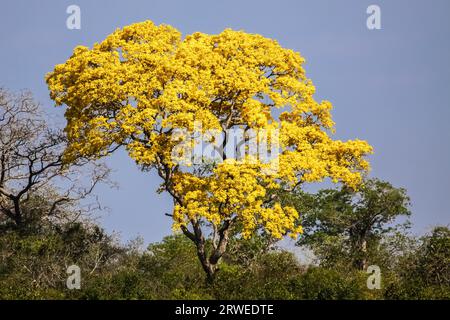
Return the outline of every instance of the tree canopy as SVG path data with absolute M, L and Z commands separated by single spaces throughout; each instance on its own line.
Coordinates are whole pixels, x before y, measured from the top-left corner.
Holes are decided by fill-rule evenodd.
M 173 220 L 175 229 L 179 229 L 196 244 L 198 255 L 207 274 L 214 274 L 217 262 L 226 250 L 230 229 L 239 224 L 241 237 L 248 238 L 260 227 L 277 239 L 289 233 L 294 238 L 303 231 L 297 223 L 299 214 L 292 206 L 283 206 L 277 201 L 266 201 L 269 190 L 282 188 L 292 190 L 307 182 L 319 181 L 328 178 L 355 188 L 361 183 L 361 174 L 369 169 L 365 156 L 373 151 L 369 143 L 359 140 L 343 141 L 331 139 L 334 126 L 330 113 L 332 106 L 329 101 L 318 102 L 314 99 L 315 87 L 305 74 L 303 57 L 297 52 L 282 47 L 277 41 L 259 35 L 226 29 L 221 34 L 211 35 L 198 32 L 182 37 L 179 31 L 168 25 L 155 26 L 150 20 L 119 29 L 91 48 L 80 46 L 75 48 L 73 54 L 65 63 L 57 65 L 46 77 L 52 98 L 57 105 L 66 105 L 67 126 L 65 130 L 69 141 L 65 156 L 66 162 L 79 157 L 102 157 L 123 146 L 127 149 L 130 157 L 145 169 L 156 169 L 163 182 L 161 188 L 171 194 L 174 200 Z M 244 130 L 265 130 L 270 138 L 277 133 L 279 138 L 276 146 L 280 151 L 279 155 L 268 163 L 247 155 L 241 159 L 226 158 L 222 151 L 222 161 L 205 167 L 204 163 L 186 168 L 174 160 L 174 150 L 181 142 L 173 137 L 175 129 L 194 130 L 196 120 L 201 123 L 202 133 L 217 129 L 224 134 L 220 148 L 224 149 L 228 139 L 226 130 L 238 127 Z M 211 251 L 206 249 L 205 225 L 212 229 Z M 276 160 L 277 170 L 267 175 L 267 170 Z
M 364 271 L 369 264 L 380 264 L 379 258 L 372 256 L 380 251 L 379 247 L 385 235 L 393 236 L 399 231 L 409 227 L 409 221 L 400 224 L 398 218 L 408 218 L 411 213 L 409 209 L 409 199 L 404 188 L 396 188 L 388 182 L 375 179 L 367 179 L 360 188 L 356 191 L 344 186 L 339 189 L 324 189 L 314 194 L 308 194 L 300 192 L 296 194 L 287 194 L 286 197 L 291 200 L 298 209 L 303 212 L 302 221 L 304 233 L 297 243 L 313 249 L 323 265 L 336 265 L 339 260 L 352 264 L 344 266 L 347 268 L 353 266 Z

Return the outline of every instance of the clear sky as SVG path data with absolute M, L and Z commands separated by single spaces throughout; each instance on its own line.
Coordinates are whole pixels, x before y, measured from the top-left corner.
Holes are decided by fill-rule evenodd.
M 406 188 L 412 200 L 414 233 L 428 232 L 433 225 L 450 223 L 450 83 L 450 1 L 444 0 L 399 1 L 363 0 L 255 1 L 236 0 L 218 1 L 155 1 L 149 0 L 43 1 L 3 0 L 0 5 L 0 85 L 12 90 L 29 89 L 50 113 L 61 116 L 63 110 L 54 108 L 49 98 L 44 76 L 56 64 L 65 62 L 76 45 L 91 46 L 119 27 L 149 19 L 158 24 L 170 24 L 185 34 L 195 32 L 218 33 L 225 28 L 239 29 L 277 39 L 283 46 L 300 52 L 306 59 L 305 70 L 317 88 L 317 99 L 329 99 L 334 106 L 333 114 L 337 129 L 335 137 L 339 139 L 365 138 L 374 146 L 375 154 L 371 157 L 372 175 Z M 170 232 L 170 219 L 163 214 L 172 210 L 169 196 L 154 194 L 160 181 L 155 174 L 141 173 L 123 151 L 108 159 L 108 163 L 115 171 L 112 177 L 121 187 L 117 190 L 104 187 L 97 190 L 101 202 L 111 210 L 102 217 L 106 229 L 120 232 L 125 240 L 141 234 L 147 242 L 159 240 Z M 81 30 L 66 29 L 66 7 L 76 3 L 81 9 Z M 366 8 L 375 3 L 381 8 L 381 30 L 368 30 Z

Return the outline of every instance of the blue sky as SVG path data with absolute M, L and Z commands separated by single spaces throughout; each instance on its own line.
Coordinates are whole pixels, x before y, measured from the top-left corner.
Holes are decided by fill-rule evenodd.
M 450 39 L 450 1 L 351 0 L 267 1 L 169 1 L 136 0 L 122 1 L 80 1 L 31 1 L 2 1 L 0 13 L 0 85 L 13 90 L 30 89 L 48 112 L 60 118 L 64 110 L 53 108 L 43 76 L 56 65 L 65 61 L 77 44 L 91 46 L 119 27 L 149 19 L 157 23 L 171 24 L 184 34 L 195 32 L 218 33 L 225 28 L 239 29 L 277 39 L 283 46 L 300 52 L 306 59 L 305 70 L 317 88 L 317 99 L 329 99 L 333 104 L 337 139 L 366 139 L 374 146 L 375 154 L 371 157 L 372 175 L 407 189 L 412 201 L 414 233 L 422 233 L 430 230 L 433 225 L 450 223 L 449 201 L 450 195 Z M 124 240 L 140 235 L 148 242 L 159 240 L 170 232 L 170 219 L 163 214 L 171 211 L 171 200 L 167 195 L 154 193 L 160 181 L 155 174 L 140 172 L 124 152 L 119 152 L 108 159 L 108 163 L 115 171 L 112 177 L 119 185 L 119 189 L 99 188 L 97 192 L 102 203 L 110 208 L 110 212 L 103 215 L 102 222 L 107 229 L 120 232 Z M 372 3 L 381 7 L 381 30 L 368 30 L 366 26 L 366 9 Z M 66 7 L 76 3 L 81 9 L 81 30 L 66 29 Z

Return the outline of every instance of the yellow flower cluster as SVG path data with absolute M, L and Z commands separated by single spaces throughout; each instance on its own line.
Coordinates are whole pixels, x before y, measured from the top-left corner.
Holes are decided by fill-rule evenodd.
M 288 233 L 295 238 L 302 231 L 301 227 L 296 225 L 299 215 L 295 209 L 287 206 L 283 208 L 278 202 L 271 208 L 265 206 L 267 189 L 280 187 L 272 178 L 262 173 L 260 163 L 253 164 L 245 160 L 237 161 L 233 159 L 228 159 L 215 167 L 212 174 L 206 177 L 197 177 L 190 173 L 179 173 L 174 179 L 174 189 L 182 198 L 184 206 L 176 205 L 174 212 L 175 230 L 183 225 L 187 225 L 191 219 L 203 218 L 215 225 L 220 225 L 221 221 L 235 219 L 242 223 L 242 234 L 243 238 L 249 238 L 256 229 L 261 226 L 274 237 L 280 238 Z
M 332 140 L 328 134 L 334 130 L 330 112 L 333 107 L 329 101 L 316 102 L 313 97 L 315 88 L 302 67 L 304 60 L 299 53 L 283 48 L 274 40 L 258 35 L 227 29 L 216 35 L 195 33 L 182 38 L 178 30 L 166 25 L 156 26 L 150 21 L 131 25 L 117 30 L 91 49 L 81 46 L 74 49 L 73 54 L 65 63 L 58 65 L 45 77 L 55 104 L 67 106 L 66 116 L 67 122 L 66 131 L 69 142 L 65 155 L 66 162 L 81 156 L 101 157 L 119 145 L 125 145 L 130 156 L 140 165 L 156 168 L 165 181 L 164 185 L 179 197 L 174 210 L 175 227 L 188 222 L 194 217 L 203 218 L 216 225 L 237 216 L 243 226 L 244 236 L 248 236 L 260 225 L 277 237 L 290 232 L 295 235 L 302 230 L 295 224 L 298 214 L 294 209 L 277 204 L 267 207 L 264 202 L 268 189 L 284 182 L 293 186 L 303 182 L 320 181 L 325 178 L 357 187 L 361 180 L 361 173 L 367 170 L 370 164 L 363 158 L 373 150 L 367 142 L 358 140 L 345 142 Z M 269 179 L 262 174 L 265 164 L 256 161 L 251 164 L 229 161 L 216 165 L 209 176 L 201 176 L 181 169 L 172 159 L 172 151 L 176 143 L 170 136 L 175 128 L 194 130 L 194 121 L 201 121 L 203 130 L 219 129 L 223 130 L 238 126 L 255 129 L 280 129 L 279 137 L 282 150 L 278 160 L 280 170 Z M 275 109 L 284 109 L 278 118 Z

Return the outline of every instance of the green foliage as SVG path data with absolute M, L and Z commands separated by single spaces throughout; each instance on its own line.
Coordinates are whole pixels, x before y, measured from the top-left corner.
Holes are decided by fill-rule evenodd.
M 107 235 L 97 226 L 92 224 L 72 223 L 57 225 L 42 222 L 40 228 L 30 228 L 31 232 L 11 230 L 2 232 L 0 239 L 0 289 L 0 298 L 47 299 L 60 299 L 65 297 L 67 292 L 65 288 L 67 276 L 66 269 L 70 265 L 75 264 L 86 270 L 99 272 L 110 265 L 114 256 L 123 250 Z
M 289 281 L 302 270 L 292 253 L 280 250 L 276 250 L 262 254 L 248 266 L 223 264 L 213 287 L 214 296 L 218 299 L 291 299 L 295 298 L 292 292 L 289 291 Z
M 356 272 L 349 274 L 345 274 L 334 270 L 316 267 L 312 267 L 304 274 L 292 281 L 292 290 L 299 298 L 311 300 L 331 300 L 354 299 L 366 299 L 369 291 L 366 286 L 366 282 L 367 276 L 361 273 Z
M 438 226 L 433 229 L 431 233 L 426 235 L 419 240 L 416 249 L 401 257 L 399 262 L 396 266 L 397 279 L 385 290 L 386 297 L 393 299 L 450 299 L 450 230 L 448 227 Z
M 366 284 L 368 274 L 354 269 L 333 269 L 317 266 L 302 266 L 293 253 L 256 244 L 266 243 L 262 239 L 244 240 L 250 242 L 234 244 L 239 250 L 231 250 L 228 257 L 224 260 L 213 284 L 207 284 L 202 268 L 195 255 L 195 249 L 190 241 L 181 235 L 169 236 L 143 250 L 133 245 L 119 246 L 99 229 L 88 225 L 77 225 L 46 229 L 46 233 L 24 235 L 13 232 L 5 233 L 0 236 L 0 251 L 2 259 L 0 265 L 0 298 L 5 299 L 384 299 L 449 299 L 448 267 L 449 255 L 449 228 L 437 227 L 431 234 L 416 240 L 415 245 L 410 246 L 407 253 L 389 261 L 389 268 L 382 268 L 382 290 L 368 290 Z M 68 290 L 65 286 L 66 275 L 65 267 L 73 262 L 82 268 L 82 290 Z M 98 260 L 98 249 L 106 256 Z
M 387 235 L 392 235 L 401 230 L 409 227 L 409 223 L 395 224 L 398 217 L 410 217 L 409 200 L 405 189 L 393 187 L 390 183 L 375 179 L 365 180 L 363 186 L 356 192 L 349 188 L 344 186 L 340 190 L 330 189 L 322 190 L 313 195 L 302 193 L 287 195 L 303 213 L 302 218 L 302 224 L 304 228 L 304 234 L 299 240 L 298 245 L 307 247 L 313 250 L 315 254 L 319 259 L 322 266 L 329 268 L 339 265 L 344 269 L 355 268 L 362 270 L 369 264 L 380 263 L 379 249 Z
M 430 233 L 421 238 L 413 238 L 399 225 L 390 224 L 399 212 L 407 216 L 405 192 L 378 181 L 365 185 L 371 190 L 361 191 L 359 201 L 353 201 L 355 195 L 348 190 L 333 191 L 327 190 L 314 194 L 281 195 L 283 201 L 289 201 L 304 209 L 306 234 L 299 244 L 308 245 L 320 258 L 320 265 L 301 265 L 293 253 L 276 247 L 272 239 L 262 232 L 247 241 L 235 236 L 230 243 L 213 283 L 207 282 L 193 242 L 180 234 L 166 237 L 160 242 L 150 244 L 146 249 L 142 249 L 142 242 L 138 240 L 126 245 L 120 244 L 95 224 L 84 222 L 67 222 L 38 219 L 19 230 L 4 224 L 0 234 L 0 299 L 450 299 L 450 231 L 448 227 L 437 227 Z M 353 233 L 349 230 L 361 230 L 363 225 L 367 227 L 367 262 L 381 267 L 381 290 L 368 290 L 367 283 L 368 274 L 355 265 Z M 81 268 L 81 290 L 66 289 L 66 268 L 74 263 Z M 380 213 L 374 216 L 369 208 L 378 207 Z M 375 217 L 376 223 L 367 223 L 368 216 Z M 372 190 L 380 191 L 377 196 Z

